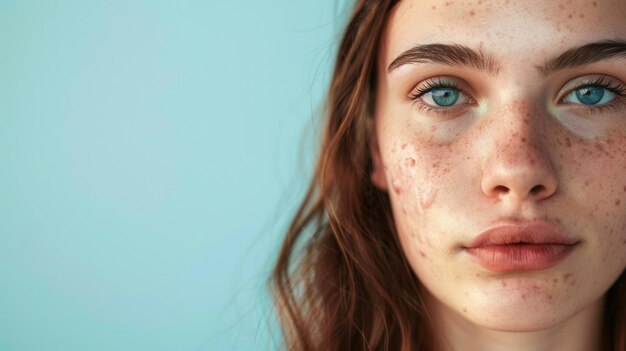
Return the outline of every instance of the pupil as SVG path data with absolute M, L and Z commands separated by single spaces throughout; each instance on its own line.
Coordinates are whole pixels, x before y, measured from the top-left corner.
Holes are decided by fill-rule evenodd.
M 456 103 L 459 95 L 459 91 L 453 88 L 438 88 L 431 91 L 433 100 L 437 105 L 442 106 L 450 106 Z
M 596 104 L 601 101 L 604 95 L 604 88 L 600 87 L 584 87 L 576 90 L 576 95 L 579 101 L 583 103 L 583 104 L 592 105 Z

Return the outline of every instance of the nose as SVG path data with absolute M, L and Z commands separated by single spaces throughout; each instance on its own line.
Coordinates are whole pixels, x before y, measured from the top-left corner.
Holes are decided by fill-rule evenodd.
M 494 199 L 520 202 L 529 200 L 538 201 L 548 198 L 556 192 L 558 185 L 556 171 L 550 156 L 551 154 L 548 144 L 545 117 L 535 113 L 531 113 L 529 109 L 519 108 L 515 109 L 509 108 L 497 117 L 487 134 L 492 135 L 485 146 L 486 152 L 483 159 L 483 175 L 481 183 L 482 191 L 489 197 Z

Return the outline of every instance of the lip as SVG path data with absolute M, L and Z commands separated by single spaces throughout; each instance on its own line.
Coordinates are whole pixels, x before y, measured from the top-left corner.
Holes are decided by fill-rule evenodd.
M 544 270 L 553 267 L 565 259 L 576 247 L 578 241 L 567 236 L 565 232 L 553 225 L 545 222 L 530 222 L 524 223 L 503 224 L 490 228 L 483 232 L 463 248 L 469 255 L 485 268 L 494 272 L 518 272 Z

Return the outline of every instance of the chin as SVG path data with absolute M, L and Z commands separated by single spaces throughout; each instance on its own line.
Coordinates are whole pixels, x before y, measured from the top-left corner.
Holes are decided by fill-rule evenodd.
M 496 294 L 489 294 L 490 298 L 485 299 L 485 295 L 480 296 L 477 303 L 464 307 L 466 312 L 461 309 L 466 319 L 475 324 L 494 331 L 511 332 L 532 332 L 550 329 L 575 316 L 580 310 L 576 308 L 577 304 L 564 296 L 553 297 L 550 293 L 521 290 L 516 292 L 502 291 Z

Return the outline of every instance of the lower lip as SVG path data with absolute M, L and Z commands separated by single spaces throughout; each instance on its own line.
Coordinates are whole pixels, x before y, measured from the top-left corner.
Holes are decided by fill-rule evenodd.
M 512 244 L 508 245 L 499 245 L 471 248 L 465 250 L 484 267 L 489 270 L 496 272 L 513 272 L 543 270 L 554 266 L 565 259 L 573 250 L 576 245 L 552 244 Z

